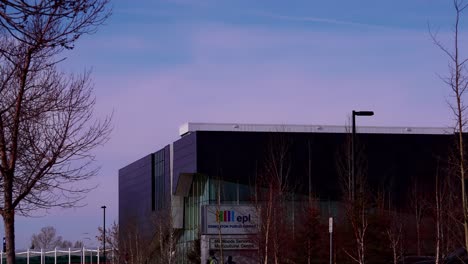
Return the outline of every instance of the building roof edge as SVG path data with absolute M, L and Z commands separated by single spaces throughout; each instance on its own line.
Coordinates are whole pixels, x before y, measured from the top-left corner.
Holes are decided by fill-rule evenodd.
M 210 123 L 188 122 L 179 127 L 179 135 L 182 136 L 191 132 L 200 131 L 214 131 L 237 132 L 280 132 L 303 133 L 345 133 L 349 132 L 351 128 L 347 126 L 329 125 L 312 125 L 290 124 L 254 124 L 232 123 Z M 439 135 L 453 134 L 453 128 L 445 127 L 389 127 L 367 126 L 359 126 L 355 128 L 358 133 L 379 134 L 432 134 Z

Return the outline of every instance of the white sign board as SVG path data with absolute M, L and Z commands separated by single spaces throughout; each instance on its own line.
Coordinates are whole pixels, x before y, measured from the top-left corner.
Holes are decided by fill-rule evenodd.
M 243 205 L 224 205 L 220 206 L 214 205 L 209 205 L 204 207 L 204 233 L 207 234 L 228 234 L 252 234 L 257 233 L 257 216 L 255 208 L 256 207 Z
M 225 250 L 253 250 L 258 249 L 253 239 L 247 238 L 222 238 L 221 240 L 217 238 L 211 238 L 210 241 L 210 249 L 217 250 L 221 249 L 221 244 L 224 251 Z M 222 241 L 222 243 L 219 242 Z

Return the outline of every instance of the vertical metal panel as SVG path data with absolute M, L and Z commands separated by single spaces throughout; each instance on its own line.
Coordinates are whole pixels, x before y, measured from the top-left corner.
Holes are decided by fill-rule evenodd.
M 152 181 L 152 155 L 148 155 L 143 158 L 136 161 L 119 170 L 119 224 L 122 230 L 131 225 L 137 226 L 143 234 L 147 234 L 150 229 L 149 222 L 150 224 L 149 218 L 151 214 L 151 203 Z
M 171 197 L 171 178 L 170 180 L 171 174 L 171 160 L 170 145 L 168 145 L 164 148 L 165 158 L 165 171 L 164 180 L 165 184 L 164 188 L 165 196 L 165 205 L 166 209 L 169 205 L 170 207 Z
M 197 133 L 192 133 L 174 142 L 174 166 L 173 185 L 172 192 L 175 193 L 175 189 L 177 185 L 179 179 L 179 175 L 183 173 L 195 173 L 197 170 Z

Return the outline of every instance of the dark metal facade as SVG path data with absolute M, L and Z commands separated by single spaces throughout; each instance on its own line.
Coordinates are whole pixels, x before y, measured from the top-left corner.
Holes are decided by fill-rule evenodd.
M 349 134 L 342 133 L 227 132 L 197 131 L 188 134 L 173 143 L 173 188 L 170 190 L 170 146 L 166 147 L 126 166 L 119 171 L 119 223 L 122 228 L 131 223 L 136 225 L 146 234 L 151 234 L 150 216 L 163 208 L 169 208 L 170 195 L 175 193 L 180 174 L 202 175 L 209 178 L 217 177 L 226 182 L 235 182 L 239 184 L 252 184 L 264 173 L 271 153 L 283 148 L 287 153 L 286 165 L 289 169 L 291 185 L 297 192 L 305 194 L 309 191 L 309 167 L 311 188 L 315 195 L 324 200 L 339 200 L 342 196 L 339 164 L 349 156 Z M 447 169 L 447 162 L 450 150 L 454 148 L 455 139 L 453 135 L 409 134 L 358 134 L 356 138 L 358 151 L 361 158 L 361 169 L 366 172 L 368 187 L 372 191 L 386 190 L 396 204 L 404 205 L 410 190 L 411 182 L 416 179 L 430 189 L 437 171 Z
M 152 162 L 153 154 L 150 154 L 134 162 L 119 170 L 119 226 L 123 229 L 138 229 L 143 233 L 146 231 L 150 231 L 150 226 L 149 217 L 151 213 L 152 205 L 152 172 L 153 174 Z

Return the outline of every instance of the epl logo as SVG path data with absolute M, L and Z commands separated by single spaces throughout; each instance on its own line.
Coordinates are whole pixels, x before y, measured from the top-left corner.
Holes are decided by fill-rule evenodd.
M 236 221 L 243 224 L 251 221 L 251 216 L 250 214 L 246 215 L 240 215 L 236 217 L 234 211 L 218 210 L 216 212 L 216 222 L 220 223 L 221 222 L 236 222 Z

